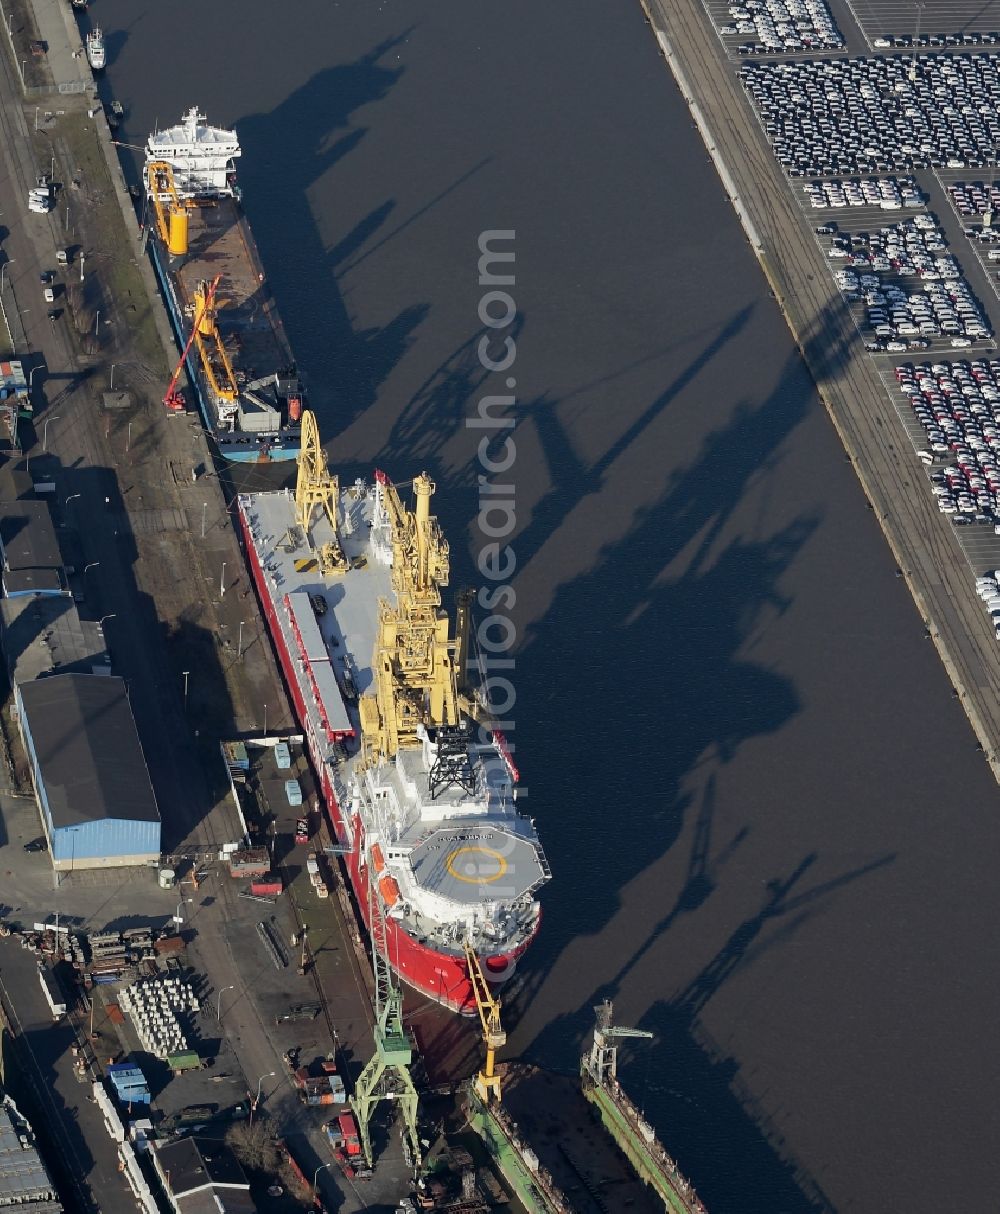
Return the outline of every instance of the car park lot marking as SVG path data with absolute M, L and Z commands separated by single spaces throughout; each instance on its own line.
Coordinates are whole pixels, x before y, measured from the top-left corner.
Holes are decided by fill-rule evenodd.
M 922 49 L 938 49 L 929 41 L 936 37 L 961 39 L 962 35 L 981 35 L 1000 31 L 1000 0 L 927 0 L 918 7 L 912 0 L 844 0 L 870 45 L 887 36 L 907 36 L 924 41 Z M 975 43 L 959 43 L 949 44 L 952 49 L 966 50 Z

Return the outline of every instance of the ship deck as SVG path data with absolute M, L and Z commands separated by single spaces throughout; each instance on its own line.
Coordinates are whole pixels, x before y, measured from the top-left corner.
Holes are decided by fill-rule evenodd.
M 316 554 L 318 547 L 333 537 L 328 520 L 317 512 L 308 540 L 296 523 L 294 497 L 287 491 L 243 495 L 240 500 L 276 609 L 276 620 L 288 653 L 300 659 L 302 697 L 317 739 L 325 738 L 324 720 L 336 734 L 358 733 L 357 711 L 342 694 L 346 658 L 350 663 L 352 677 L 359 696 L 371 688 L 373 681 L 372 663 L 379 598 L 391 598 L 390 570 L 372 560 L 330 582 L 320 575 Z M 348 558 L 367 552 L 369 527 L 363 517 L 353 533 L 339 537 Z M 328 610 L 318 616 L 311 607 L 310 596 L 322 596 Z M 291 609 L 283 603 L 287 595 Z
M 340 495 L 350 523 L 341 528 L 340 542 L 349 561 L 364 555 L 365 564 L 327 581 L 320 574 L 316 557 L 319 546 L 333 537 L 328 519 L 316 510 L 308 539 L 296 522 L 294 496 L 288 491 L 241 495 L 240 504 L 259 563 L 264 571 L 283 645 L 291 657 L 311 730 L 326 755 L 331 754 L 330 731 L 347 741 L 353 753 L 360 730 L 356 704 L 343 695 L 345 661 L 359 697 L 374 688 L 373 662 L 379 599 L 393 600 L 390 569 L 375 557 L 370 540 L 373 503 L 368 495 L 358 500 L 349 488 Z M 474 906 L 484 898 L 513 899 L 540 885 L 545 878 L 531 821 L 515 814 L 512 800 L 504 817 L 470 814 L 466 794 L 446 787 L 434 802 L 440 814 L 409 823 L 392 844 L 408 851 L 416 884 L 461 906 Z M 428 804 L 427 777 L 419 751 L 404 751 L 384 774 L 395 787 L 400 804 L 408 800 L 407 786 Z M 506 778 L 494 770 L 484 776 L 490 785 Z M 321 596 L 327 610 L 317 615 L 311 602 Z
M 184 307 L 191 305 L 195 287 L 202 280 L 211 281 L 221 275 L 217 298 L 221 303 L 215 320 L 235 369 L 244 373 L 249 381 L 287 368 L 293 360 L 282 324 L 269 290 L 250 230 L 235 200 L 223 197 L 211 205 L 198 206 L 189 212 L 189 254 L 174 275 Z

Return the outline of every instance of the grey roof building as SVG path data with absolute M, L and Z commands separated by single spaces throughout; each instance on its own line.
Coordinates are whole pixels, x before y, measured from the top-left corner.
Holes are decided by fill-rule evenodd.
M 0 1208 L 13 1207 L 31 1214 L 61 1214 L 64 1209 L 47 1169 L 35 1145 L 31 1128 L 9 1096 L 0 1094 Z
M 179 1214 L 257 1214 L 256 1206 L 250 1194 L 248 1180 L 239 1162 L 230 1147 L 223 1141 L 189 1137 L 163 1145 L 153 1144 L 153 1162 L 171 1206 Z
M 31 762 L 37 796 L 54 867 L 101 867 L 143 864 L 157 860 L 160 850 L 160 817 L 123 681 L 115 676 L 101 677 L 84 674 L 55 674 L 14 686 L 21 732 Z
M 2 626 L 2 646 L 11 683 L 23 683 L 52 674 L 64 673 L 109 674 L 111 669 L 102 631 L 98 623 L 81 620 L 75 602 L 68 596 L 29 595 L 0 600 L 0 622 Z
M 3 547 L 4 567 L 11 569 L 19 569 L 36 567 L 47 568 L 57 567 L 61 562 L 61 556 L 48 505 L 45 501 L 20 499 L 15 501 L 3 503 L 0 524 L 0 541 Z

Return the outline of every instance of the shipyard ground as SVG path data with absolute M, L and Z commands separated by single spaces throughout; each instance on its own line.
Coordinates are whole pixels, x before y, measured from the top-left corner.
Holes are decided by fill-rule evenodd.
M 19 68 L 0 54 L 0 197 L 4 270 L 0 296 L 16 351 L 34 373 L 35 420 L 22 426 L 19 440 L 33 475 L 56 483 L 53 511 L 82 612 L 103 624 L 115 672 L 125 677 L 164 825 L 164 848 L 183 875 L 240 833 L 219 753 L 220 738 L 292 732 L 294 724 L 244 568 L 222 487 L 196 414 L 168 415 L 160 404 L 176 350 L 138 235 L 102 113 L 88 113 L 88 96 L 20 97 Z M 12 918 L 26 923 L 52 913 L 96 927 L 140 921 L 166 922 L 181 906 L 193 969 L 207 976 L 210 1004 L 221 1007 L 217 1042 L 205 1037 L 202 1052 L 216 1058 L 215 1074 L 237 1074 L 239 1096 L 258 1083 L 269 1120 L 290 1138 L 307 1175 L 332 1159 L 318 1130 L 325 1117 L 300 1105 L 281 1063 L 281 1051 L 294 1044 L 321 1055 L 339 1045 L 350 1073 L 357 1073 L 372 1047 L 366 971 L 336 897 L 318 905 L 303 876 L 304 861 L 282 850 L 287 811 L 279 817 L 264 777 L 259 784 L 262 812 L 273 812 L 289 894 L 272 907 L 239 898 L 241 885 L 212 867 L 199 889 L 157 890 L 154 873 L 72 873 L 55 890 L 47 855 L 24 855 L 21 843 L 40 834 L 9 709 L 3 723 L 13 763 L 0 765 L 0 871 L 6 872 L 4 900 Z M 68 1026 L 52 1027 L 33 977 L 34 958 L 7 942 L 2 963 L 6 1000 L 23 1032 L 16 1052 L 35 1097 L 34 1116 L 44 1122 L 66 1173 L 74 1175 L 78 1209 L 128 1208 L 111 1141 L 71 1070 Z M 14 5 L 10 22 L 14 43 L 40 31 L 49 45 L 48 60 L 30 65 L 35 88 L 80 75 L 69 8 L 58 0 L 40 0 L 32 7 Z M 380 1131 L 381 1163 L 368 1187 L 354 1187 L 326 1168 L 318 1179 L 329 1209 L 390 1209 L 405 1190 L 406 1171 L 396 1137 Z M 279 971 L 260 946 L 255 924 L 271 917 L 281 939 L 307 916 L 314 959 L 307 978 L 296 974 L 296 956 Z M 38 174 L 53 170 L 58 204 L 49 217 L 27 213 L 26 194 Z M 56 249 L 69 248 L 72 263 L 57 279 L 58 319 L 49 321 L 38 276 L 56 267 Z M 197 1083 L 215 1083 L 211 1074 L 187 1086 L 178 1077 L 162 1092 L 163 1109 L 207 1100 Z M 325 1013 L 311 1023 L 275 1027 L 274 1017 L 293 1003 L 322 998 Z M 129 394 L 124 410 L 102 407 L 109 389 Z

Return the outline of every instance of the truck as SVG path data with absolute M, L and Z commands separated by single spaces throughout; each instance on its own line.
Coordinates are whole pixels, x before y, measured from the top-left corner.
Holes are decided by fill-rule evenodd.
M 41 963 L 37 971 L 42 992 L 54 1020 L 61 1020 L 67 1010 L 65 1001 L 56 976 Z
M 365 1164 L 356 1123 L 352 1114 L 342 1113 L 325 1125 L 324 1129 L 333 1154 L 345 1176 L 366 1179 L 372 1174 Z
M 319 1061 L 318 1074 L 315 1063 L 302 1066 L 299 1047 L 292 1047 L 283 1053 L 283 1061 L 288 1069 L 293 1083 L 299 1093 L 300 1100 L 305 1104 L 315 1106 L 347 1103 L 347 1095 L 343 1080 L 338 1073 L 334 1053 L 329 1053 Z

